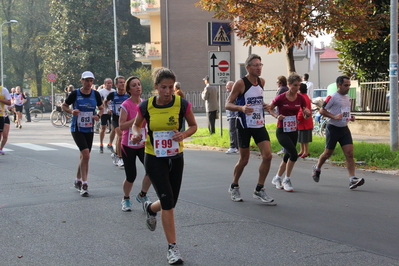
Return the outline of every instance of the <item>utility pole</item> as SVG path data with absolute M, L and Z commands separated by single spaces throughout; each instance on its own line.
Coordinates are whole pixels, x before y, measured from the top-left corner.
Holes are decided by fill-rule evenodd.
M 397 12 L 398 6 L 398 0 L 391 0 L 390 23 L 390 67 L 389 71 L 390 83 L 390 131 L 390 146 L 392 151 L 397 150 L 398 148 L 398 35 L 398 16 Z

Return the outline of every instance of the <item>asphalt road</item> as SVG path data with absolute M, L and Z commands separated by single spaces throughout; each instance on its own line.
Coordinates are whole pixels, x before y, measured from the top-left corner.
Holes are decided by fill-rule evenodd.
M 296 192 L 290 193 L 274 189 L 270 183 L 272 175 L 276 173 L 281 158 L 275 155 L 266 185 L 267 192 L 275 199 L 277 206 L 267 206 L 252 197 L 260 161 L 258 155 L 254 153 L 240 181 L 241 191 L 244 202 L 236 203 L 231 201 L 227 191 L 238 155 L 227 155 L 221 151 L 186 149 L 184 181 L 175 213 L 178 243 L 186 265 L 399 265 L 398 244 L 399 207 L 397 201 L 398 176 L 361 171 L 357 171 L 358 176 L 366 179 L 365 185 L 354 190 L 349 190 L 346 169 L 326 164 L 323 168 L 320 183 L 314 183 L 310 176 L 313 160 L 299 160 L 295 167 L 292 180 Z M 90 197 L 84 198 L 72 187 L 79 155 L 67 128 L 55 129 L 47 120 L 36 123 L 24 123 L 22 129 L 11 128 L 6 154 L 0 157 L 0 222 L 1 226 L 0 265 L 167 265 L 166 258 L 167 247 L 160 220 L 156 231 L 150 232 L 145 225 L 145 216 L 140 204 L 134 203 L 132 213 L 123 213 L 120 208 L 124 170 L 112 165 L 109 152 L 98 154 L 98 135 L 96 135 L 90 161 L 89 180 Z M 139 166 L 137 181 L 133 189 L 132 196 L 138 193 L 143 174 L 143 168 Z M 205 116 L 198 116 L 199 126 L 205 126 Z M 149 197 L 155 201 L 156 195 L 151 187 Z

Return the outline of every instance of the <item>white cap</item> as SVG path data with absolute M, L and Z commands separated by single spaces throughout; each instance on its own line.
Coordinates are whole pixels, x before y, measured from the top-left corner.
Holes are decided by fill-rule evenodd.
M 95 79 L 94 75 L 93 73 L 89 71 L 86 71 L 82 73 L 81 79 L 91 78 Z

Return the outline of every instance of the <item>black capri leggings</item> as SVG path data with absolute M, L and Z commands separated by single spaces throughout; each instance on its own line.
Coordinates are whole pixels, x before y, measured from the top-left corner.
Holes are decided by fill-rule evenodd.
M 137 156 L 142 164 L 143 162 L 144 164 L 144 147 L 139 149 L 130 148 L 130 147 L 123 145 L 122 146 L 122 156 L 124 164 L 126 179 L 129 183 L 133 183 L 135 180 L 137 176 L 136 159 Z
M 277 138 L 281 146 L 285 148 L 285 153 L 283 157 L 283 162 L 287 163 L 289 158 L 292 162 L 296 162 L 298 157 L 298 152 L 297 154 L 296 146 L 298 138 L 298 131 L 287 132 L 283 132 L 283 128 L 277 128 L 276 133 Z
M 183 156 L 173 159 L 163 158 L 159 158 L 155 156 L 146 153 L 145 156 L 144 163 L 147 174 L 149 177 L 160 201 L 162 210 L 170 210 L 175 207 L 177 202 L 180 190 L 184 165 L 184 160 Z

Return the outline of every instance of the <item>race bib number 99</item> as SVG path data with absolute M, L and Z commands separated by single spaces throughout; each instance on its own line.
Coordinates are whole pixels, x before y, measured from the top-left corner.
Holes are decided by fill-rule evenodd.
M 172 135 L 176 134 L 172 131 L 154 131 L 153 134 L 154 143 L 153 144 L 154 150 L 156 157 L 168 157 L 173 156 L 179 153 L 179 143 L 173 140 L 172 139 Z

